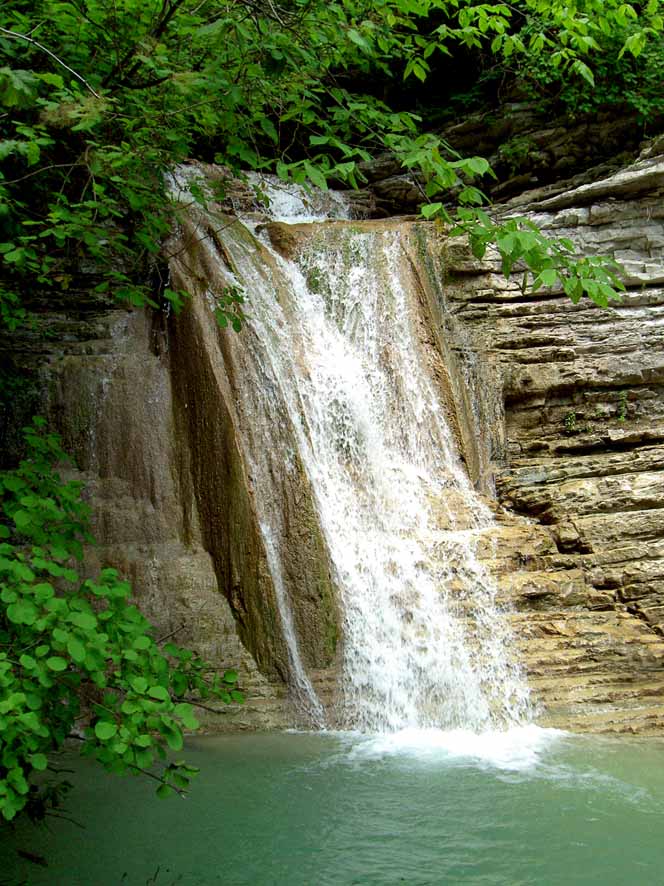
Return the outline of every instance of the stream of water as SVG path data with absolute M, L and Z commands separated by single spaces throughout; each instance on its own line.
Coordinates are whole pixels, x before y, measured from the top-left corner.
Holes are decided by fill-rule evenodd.
M 294 261 L 277 254 L 264 231 L 258 243 L 232 225 L 221 234 L 238 282 L 248 295 L 248 320 L 233 370 L 238 411 L 242 417 L 242 444 L 249 463 L 291 663 L 291 682 L 315 725 L 321 726 L 320 708 L 302 666 L 293 619 L 280 568 L 288 538 L 278 474 L 301 464 L 308 478 L 343 609 L 343 696 L 340 723 L 367 731 L 430 727 L 485 729 L 522 723 L 529 717 L 528 691 L 513 656 L 507 621 L 495 601 L 495 588 L 475 556 L 477 534 L 490 531 L 492 517 L 475 493 L 460 462 L 435 370 L 439 356 L 426 334 L 426 317 L 398 224 L 382 229 L 320 222 L 302 202 L 302 194 L 277 191 L 270 195 L 276 216 L 291 222 L 315 222 L 297 229 L 302 245 Z

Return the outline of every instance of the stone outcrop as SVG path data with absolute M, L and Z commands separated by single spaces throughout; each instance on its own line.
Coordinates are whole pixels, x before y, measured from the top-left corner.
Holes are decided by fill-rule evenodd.
M 643 145 L 644 129 L 634 113 L 616 113 L 615 109 L 593 114 L 563 114 L 533 102 L 510 102 L 498 109 L 472 115 L 446 126 L 439 135 L 461 156 L 482 156 L 488 160 L 496 175 L 495 179 L 485 175 L 480 187 L 494 200 L 500 201 L 550 185 L 567 193 L 582 184 L 609 176 L 635 160 Z M 416 212 L 424 199 L 424 187 L 414 171 L 405 173 L 395 155 L 385 153 L 361 166 L 369 196 L 361 201 L 367 213 L 378 216 Z M 663 130 L 664 119 L 648 121 L 650 137 Z
M 625 266 L 626 295 L 605 311 L 586 301 L 574 306 L 559 290 L 524 292 L 521 271 L 506 280 L 494 255 L 476 261 L 464 241 L 445 239 L 431 223 L 393 220 L 358 224 L 402 226 L 405 252 L 430 324 L 423 332 L 469 474 L 496 513 L 498 526 L 480 542 L 478 553 L 498 584 L 500 598 L 511 608 L 515 636 L 544 724 L 584 730 L 658 732 L 664 724 L 664 157 L 654 152 L 629 168 L 566 188 L 557 183 L 515 197 L 500 212 L 528 214 L 547 232 L 572 239 L 583 254 L 612 253 Z M 92 507 L 99 547 L 89 552 L 86 569 L 111 564 L 132 580 L 140 604 L 162 635 L 195 647 L 218 668 L 239 664 L 248 704 L 224 709 L 221 728 L 278 728 L 298 721 L 285 686 L 292 676 L 255 500 L 256 482 L 239 441 L 244 418 L 238 403 L 238 381 L 247 370 L 242 352 L 216 329 L 209 301 L 210 280 L 233 263 L 211 233 L 212 252 L 194 248 L 200 232 L 193 228 L 184 258 L 173 265 L 174 280 L 194 288 L 193 304 L 174 323 L 142 311 L 126 311 L 86 296 L 84 283 L 59 306 L 40 307 L 38 329 L 16 333 L 3 346 L 7 359 L 29 379 L 13 405 L 13 421 L 0 428 L 4 447 L 16 447 L 16 429 L 41 401 L 76 461 Z M 290 538 L 285 573 L 304 662 L 324 701 L 335 698 L 340 621 L 324 545 L 317 525 L 307 478 L 295 462 L 289 478 L 278 479 L 280 439 L 276 421 L 274 476 Z M 267 226 L 272 242 L 286 255 L 296 252 L 308 235 L 301 227 Z
M 209 303 L 210 295 L 228 285 L 229 266 L 233 263 L 227 248 L 205 227 L 210 219 L 192 216 L 180 232 L 178 253 L 171 266 L 174 282 L 193 296 L 188 309 L 170 325 L 170 365 L 175 393 L 175 415 L 181 438 L 189 440 L 188 458 L 198 506 L 204 547 L 212 555 L 219 586 L 229 597 L 243 641 L 255 657 L 263 673 L 290 684 L 294 681 L 272 574 L 258 522 L 266 518 L 255 502 L 272 497 L 279 511 L 281 537 L 273 540 L 279 547 L 282 572 L 305 667 L 318 670 L 334 664 L 339 620 L 326 549 L 321 534 L 309 481 L 298 458 L 277 391 L 269 388 L 270 381 L 261 365 L 261 344 L 248 327 L 242 338 L 221 331 Z M 261 476 L 250 441 L 258 434 L 252 425 L 263 417 L 258 403 L 269 400 L 273 406 L 268 476 Z M 241 225 L 234 225 L 233 236 L 253 252 L 260 246 Z M 267 267 L 273 259 L 265 249 L 256 260 Z M 291 470 L 285 470 L 285 452 L 293 450 Z
M 474 478 L 481 487 L 494 477 L 501 530 L 485 553 L 487 563 L 496 576 L 504 599 L 516 607 L 515 627 L 531 685 L 543 707 L 541 722 L 573 729 L 649 732 L 664 728 L 664 223 L 664 157 L 655 155 L 603 180 L 561 193 L 542 192 L 523 196 L 503 211 L 528 213 L 548 234 L 570 237 L 584 254 L 611 253 L 624 265 L 627 293 L 604 311 L 586 300 L 575 306 L 559 291 L 523 292 L 520 272 L 505 281 L 491 257 L 479 263 L 460 240 L 441 245 L 445 281 L 440 290 L 442 337 L 449 341 L 476 401 L 472 422 L 487 459 Z
M 192 350 L 186 367 L 179 364 L 178 347 L 181 339 L 171 334 L 159 316 L 143 311 L 127 311 L 88 297 L 74 290 L 58 309 L 39 310 L 36 328 L 14 333 L 4 344 L 3 355 L 12 362 L 14 377 L 27 379 L 23 386 L 31 395 L 5 426 L 5 439 L 16 441 L 15 425 L 25 422 L 36 406 L 48 414 L 50 427 L 61 433 L 65 450 L 71 454 L 79 469 L 65 468 L 68 475 L 85 483 L 85 494 L 92 508 L 93 532 L 99 544 L 87 550 L 85 569 L 89 573 L 111 565 L 132 582 L 137 602 L 156 627 L 156 635 L 195 649 L 218 669 L 237 667 L 248 700 L 245 705 L 220 706 L 221 717 L 208 717 L 211 728 L 274 728 L 292 724 L 297 716 L 286 697 L 285 683 L 274 672 L 275 653 L 263 675 L 256 664 L 262 650 L 241 641 L 232 608 L 243 604 L 233 597 L 239 583 L 247 593 L 256 584 L 269 585 L 259 553 L 246 482 L 233 483 L 241 467 L 234 455 L 232 431 L 223 420 L 224 401 L 221 397 L 209 421 L 217 420 L 216 435 L 182 417 L 192 403 L 196 383 L 204 384 L 193 358 L 204 360 L 204 353 Z M 209 459 L 203 484 L 192 453 L 201 448 L 215 456 Z M 189 398 L 182 402 L 178 379 L 185 377 L 191 387 Z M 263 629 L 259 635 L 280 642 L 280 631 Z M 209 541 L 213 529 L 221 532 L 216 549 Z M 224 490 L 219 500 L 212 501 L 220 477 Z M 221 562 L 228 563 L 228 573 L 220 583 Z M 227 547 L 225 561 L 219 556 L 219 542 Z M 185 335 L 185 323 L 177 334 Z
M 232 331 L 221 331 L 208 293 L 225 285 L 230 260 L 215 232 L 204 227 L 208 220 L 192 216 L 173 238 L 172 281 L 190 291 L 192 298 L 178 318 L 143 310 L 126 310 L 88 294 L 94 283 L 83 275 L 60 305 L 34 303 L 35 323 L 0 342 L 0 364 L 23 394 L 1 405 L 4 465 L 18 456 L 19 429 L 34 412 L 45 413 L 77 467 L 66 472 L 83 483 L 92 512 L 92 531 L 99 544 L 87 550 L 84 569 L 90 574 L 110 565 L 131 581 L 138 604 L 155 626 L 156 635 L 195 649 L 217 669 L 238 668 L 245 705 L 219 705 L 220 717 L 202 715 L 209 729 L 280 728 L 309 722 L 288 689 L 294 685 L 291 660 L 255 498 L 263 492 L 239 440 L 251 433 L 238 406 L 237 383 L 245 378 L 250 351 Z M 334 682 L 339 617 L 324 546 L 304 470 L 283 471 L 283 454 L 289 441 L 279 438 L 275 421 L 272 475 L 289 538 L 281 566 L 304 666 L 316 674 L 323 689 Z M 254 243 L 246 229 L 238 225 L 239 234 Z M 256 398 L 266 394 L 255 384 Z

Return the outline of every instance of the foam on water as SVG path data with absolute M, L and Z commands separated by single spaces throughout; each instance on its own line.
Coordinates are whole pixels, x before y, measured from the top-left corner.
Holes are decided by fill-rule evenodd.
M 489 730 L 479 733 L 464 729 L 445 730 L 433 729 L 408 729 L 369 737 L 354 744 L 348 757 L 355 760 L 363 760 L 390 757 L 401 757 L 424 762 L 442 762 L 463 761 L 511 771 L 528 771 L 541 763 L 546 753 L 567 734 L 559 730 L 543 728 L 530 724 L 503 730 Z

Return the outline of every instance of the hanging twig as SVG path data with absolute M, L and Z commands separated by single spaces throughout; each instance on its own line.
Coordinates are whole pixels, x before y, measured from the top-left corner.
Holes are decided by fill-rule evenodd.
M 187 797 L 186 791 L 174 785 L 169 783 L 163 778 L 135 764 L 128 764 L 128 768 L 154 780 L 170 788 L 183 799 Z
M 95 98 L 101 99 L 101 96 L 96 92 L 85 78 L 69 66 L 50 50 L 42 44 L 25 34 L 16 32 L 0 27 L 0 32 L 11 38 L 23 40 L 37 47 L 47 54 L 63 67 L 67 70 L 81 82 L 82 82 Z
M 71 169 L 77 166 L 86 165 L 80 162 L 71 163 L 53 164 L 42 167 L 16 179 L 1 182 L 4 185 L 8 185 L 15 184 L 24 180 L 53 169 L 62 168 L 67 168 Z M 38 641 L 30 645 L 37 645 Z

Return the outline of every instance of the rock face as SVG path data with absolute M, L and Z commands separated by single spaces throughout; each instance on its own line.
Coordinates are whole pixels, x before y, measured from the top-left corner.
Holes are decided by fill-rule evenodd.
M 496 175 L 495 179 L 485 177 L 481 187 L 496 201 L 505 200 L 543 186 L 551 186 L 561 191 L 568 191 L 582 184 L 611 175 L 637 158 L 644 129 L 635 114 L 616 115 L 615 110 L 589 114 L 562 114 L 532 102 L 511 102 L 494 111 L 476 114 L 447 126 L 440 133 L 445 143 L 462 156 L 478 155 L 487 159 Z M 415 212 L 423 201 L 424 183 L 413 170 L 405 175 L 395 155 L 385 153 L 361 166 L 372 200 L 365 201 L 367 212 L 378 217 Z M 662 132 L 664 120 L 649 120 L 651 136 Z
M 239 582 L 245 590 L 269 586 L 256 541 L 256 529 L 245 481 L 236 482 L 241 467 L 234 457 L 232 431 L 223 414 L 224 402 L 221 396 L 207 422 L 218 421 L 214 433 L 205 433 L 205 418 L 198 415 L 190 422 L 183 418 L 205 376 L 193 358 L 204 360 L 205 354 L 192 349 L 188 368 L 178 365 L 178 347 L 187 325 L 174 336 L 157 316 L 89 301 L 73 292 L 59 311 L 42 311 L 39 315 L 39 335 L 30 330 L 13 334 L 4 351 L 29 380 L 25 409 L 14 411 L 13 424 L 24 423 L 35 408 L 48 413 L 50 426 L 62 435 L 64 448 L 72 455 L 79 469 L 67 473 L 84 482 L 93 517 L 93 531 L 100 545 L 88 550 L 85 567 L 89 573 L 111 565 L 132 582 L 138 604 L 156 627 L 157 635 L 196 649 L 217 668 L 238 667 L 247 697 L 246 705 L 220 706 L 222 716 L 209 718 L 212 728 L 274 728 L 292 724 L 297 718 L 286 697 L 282 679 L 268 679 L 258 670 L 259 648 L 249 651 L 240 639 L 232 608 L 243 604 L 233 597 Z M 214 452 L 202 481 L 193 453 L 202 450 Z M 190 395 L 183 402 L 178 382 L 180 371 L 190 382 Z M 225 556 L 210 541 L 211 532 L 220 530 Z M 264 630 L 258 636 L 280 638 L 279 630 Z M 225 491 L 214 501 L 220 479 Z M 5 438 L 16 439 L 8 423 Z
M 442 337 L 449 341 L 476 402 L 469 420 L 482 443 L 483 461 L 468 459 L 478 485 L 486 487 L 494 476 L 501 530 L 485 555 L 506 599 L 516 607 L 515 623 L 531 685 L 543 706 L 541 722 L 573 729 L 649 732 L 664 728 L 664 479 L 664 179 L 664 157 L 648 158 L 613 176 L 552 197 L 543 192 L 504 210 L 529 213 L 547 233 L 570 237 L 584 254 L 611 253 L 624 265 L 628 292 L 607 311 L 585 301 L 576 306 L 558 292 L 524 293 L 517 274 L 505 281 L 492 261 L 477 262 L 459 240 L 442 245 L 445 281 L 440 291 Z
M 612 253 L 624 264 L 628 293 L 607 311 L 585 302 L 575 306 L 558 291 L 523 292 L 520 273 L 505 281 L 494 259 L 474 260 L 463 240 L 446 240 L 432 224 L 414 221 L 360 222 L 400 228 L 426 321 L 421 333 L 436 360 L 435 374 L 469 473 L 496 513 L 498 525 L 481 541 L 479 555 L 497 580 L 500 598 L 511 608 L 515 633 L 544 724 L 579 730 L 654 732 L 664 729 L 664 158 L 656 154 L 620 172 L 566 191 L 557 186 L 517 197 L 501 211 L 527 213 L 548 232 L 573 239 L 584 254 Z M 254 372 L 242 347 L 217 330 L 209 301 L 234 268 L 216 234 L 193 224 L 180 232 L 182 249 L 172 265 L 175 282 L 186 283 L 195 298 L 182 316 L 169 320 L 92 301 L 82 292 L 40 314 L 45 337 L 28 330 L 2 345 L 14 366 L 30 374 L 23 398 L 13 404 L 13 421 L 1 429 L 4 446 L 15 446 L 16 430 L 40 401 L 78 464 L 92 506 L 99 547 L 88 553 L 87 569 L 112 564 L 132 581 L 140 604 L 162 635 L 193 646 L 220 668 L 239 664 L 248 701 L 244 708 L 228 707 L 212 728 L 280 728 L 299 718 L 286 693 L 293 669 L 256 499 L 259 482 L 241 441 L 251 409 L 240 402 L 238 383 Z M 304 666 L 324 701 L 335 694 L 341 619 L 309 483 L 295 455 L 285 477 L 278 398 L 272 393 L 275 459 L 266 462 L 289 540 L 283 568 Z M 271 240 L 285 255 L 297 251 L 307 232 L 271 224 Z

